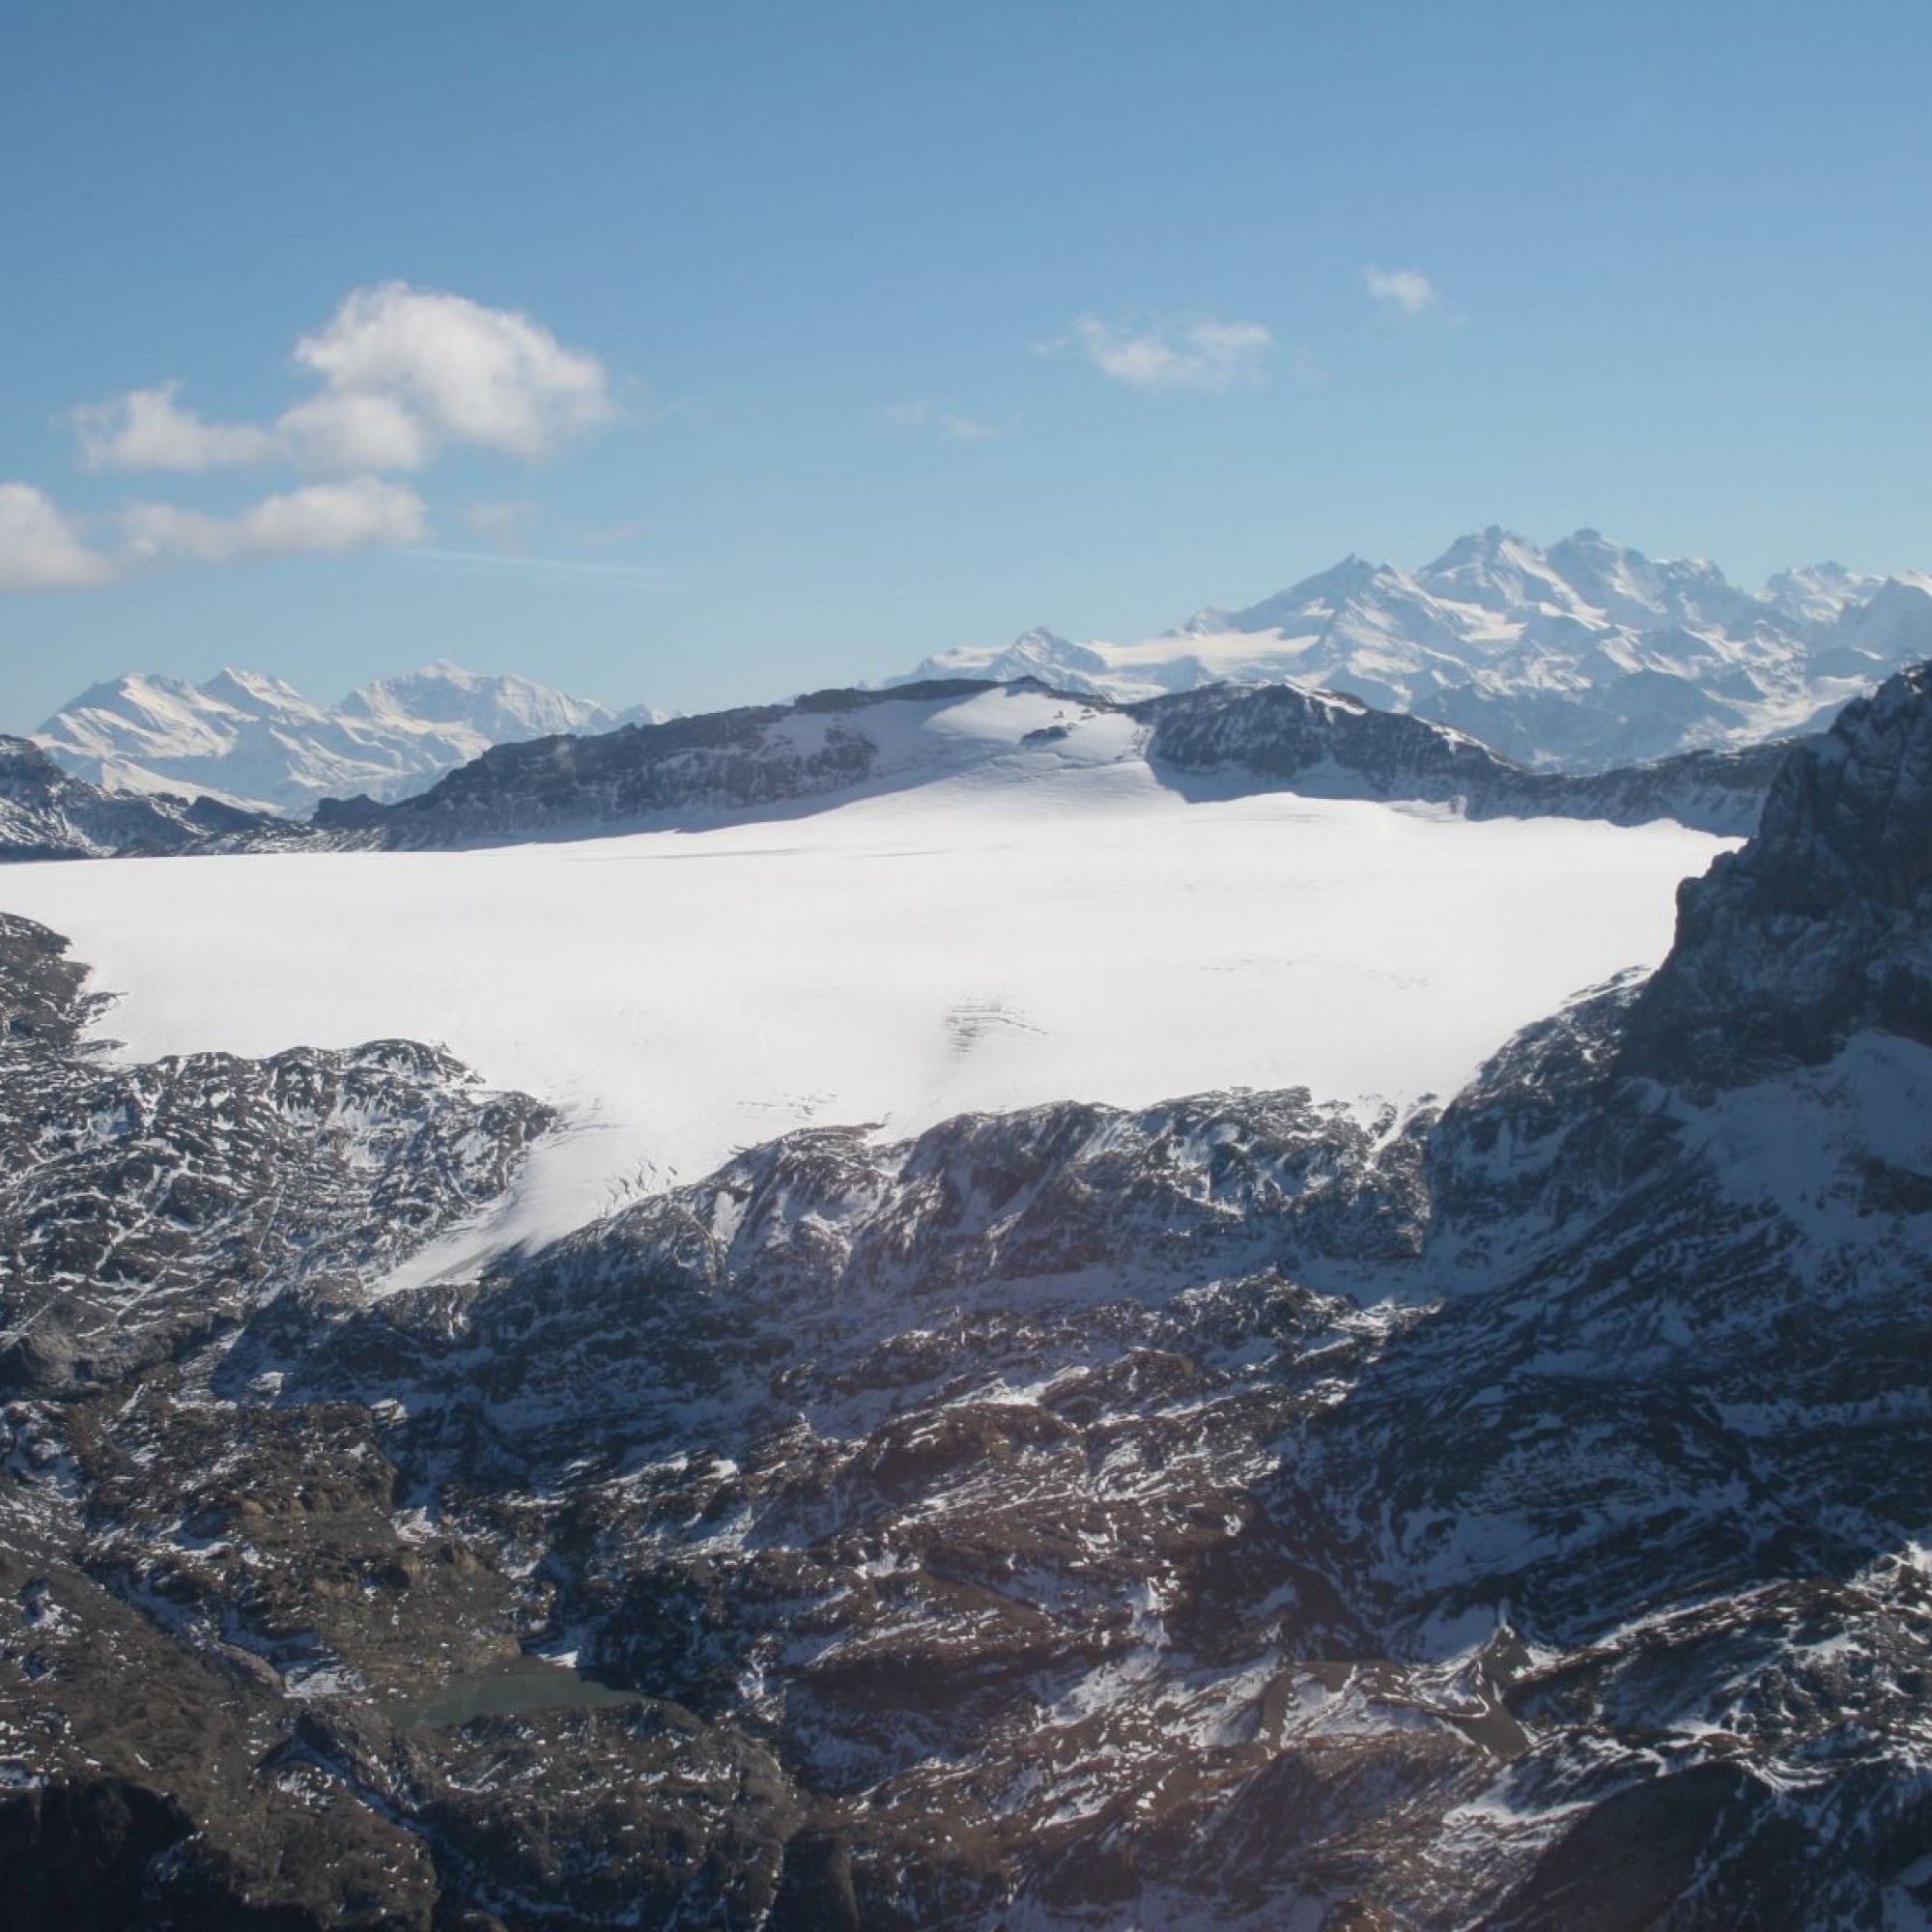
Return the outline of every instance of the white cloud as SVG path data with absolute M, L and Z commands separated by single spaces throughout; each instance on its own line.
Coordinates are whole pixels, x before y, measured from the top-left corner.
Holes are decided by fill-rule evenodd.
M 1363 270 L 1363 280 L 1373 299 L 1387 310 L 1411 319 L 1441 308 L 1443 301 L 1441 293 L 1425 273 L 1415 270 L 1385 270 L 1369 266 Z
M 491 308 L 464 297 L 392 282 L 353 290 L 323 327 L 298 340 L 293 359 L 321 382 L 317 392 L 288 409 L 270 425 L 211 423 L 177 403 L 177 381 L 72 411 L 85 467 L 101 469 L 199 471 L 284 458 L 312 472 L 339 473 L 412 471 L 425 467 L 444 445 L 472 445 L 533 461 L 547 456 L 571 436 L 609 421 L 616 414 L 609 372 L 596 355 L 563 346 L 551 331 L 522 312 Z
M 37 591 L 83 587 L 109 582 L 116 573 L 112 559 L 89 548 L 58 506 L 39 489 L 23 482 L 0 482 L 0 591 Z
M 1147 391 L 1188 390 L 1218 394 L 1256 378 L 1262 358 L 1273 347 L 1273 334 L 1263 325 L 1251 322 L 1202 321 L 1177 327 L 1134 332 L 1093 317 L 1082 317 L 1072 324 L 1072 340 L 1103 375 L 1125 385 Z
M 322 393 L 283 415 L 280 432 L 299 459 L 321 468 L 380 469 L 419 468 L 441 442 L 466 443 L 533 460 L 547 455 L 571 435 L 608 421 L 615 413 L 608 372 L 597 356 L 564 347 L 549 330 L 523 313 L 487 307 L 468 298 L 392 282 L 351 292 L 327 326 L 298 342 L 295 359 L 323 380 Z
M 429 426 L 399 401 L 386 396 L 326 392 L 284 412 L 276 424 L 279 445 L 304 469 L 335 472 L 418 470 L 427 465 L 435 449 L 435 438 Z
M 109 552 L 90 547 L 56 504 L 32 484 L 0 484 L 0 592 L 106 583 L 143 566 L 183 561 L 220 562 L 302 553 L 342 553 L 382 545 L 419 545 L 427 532 L 427 507 L 415 491 L 384 476 L 421 469 L 445 448 L 468 445 L 535 462 L 616 414 L 611 376 L 597 356 L 566 346 L 528 315 L 394 281 L 351 291 L 326 325 L 298 340 L 293 358 L 317 386 L 270 423 L 213 423 L 179 401 L 182 384 L 170 381 L 69 412 L 84 467 L 93 470 L 199 472 L 281 460 L 326 479 L 266 497 L 233 516 L 156 500 L 125 505 L 115 516 L 120 540 Z M 511 550 L 537 511 L 527 503 L 471 504 L 464 519 L 480 540 Z
M 0 483 L 0 592 L 80 588 L 112 582 L 145 566 L 184 562 L 218 563 L 297 554 L 339 554 L 377 546 L 418 545 L 426 534 L 426 505 L 412 488 L 373 476 L 316 484 L 264 498 L 233 518 L 155 501 L 126 506 L 117 514 L 121 540 L 112 553 L 89 547 L 71 520 L 43 491 L 23 482 Z
M 274 457 L 280 446 L 275 434 L 251 424 L 211 424 L 194 412 L 178 407 L 174 399 L 182 384 L 174 381 L 152 388 L 135 390 L 105 403 L 79 407 L 71 412 L 81 445 L 83 466 L 91 469 L 203 471 L 217 468 L 255 464 Z
M 896 405 L 885 412 L 885 421 L 891 426 L 914 430 L 928 429 L 949 440 L 963 442 L 978 442 L 991 440 L 1005 433 L 1002 427 L 939 408 L 926 401 Z
M 422 499 L 410 487 L 370 476 L 342 482 L 316 484 L 263 499 L 236 517 L 225 518 L 160 502 L 131 505 L 121 514 L 128 556 L 139 562 L 198 561 L 215 563 L 296 554 L 336 554 L 385 545 L 419 543 L 426 530 L 426 511 Z

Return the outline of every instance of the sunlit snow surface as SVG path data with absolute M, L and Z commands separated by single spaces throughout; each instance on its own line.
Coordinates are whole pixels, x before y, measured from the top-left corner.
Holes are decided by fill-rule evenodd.
M 539 1154 L 508 1208 L 411 1271 L 459 1267 L 492 1246 L 561 1233 L 646 1188 L 700 1176 L 734 1150 L 809 1122 L 872 1122 L 903 1135 L 959 1112 L 1075 1097 L 1132 1104 L 1221 1087 L 1307 1085 L 1320 1099 L 1450 1093 L 1517 1028 L 1623 967 L 1658 961 L 1670 940 L 1675 882 L 1706 866 L 1722 841 L 1667 825 L 1634 830 L 1554 820 L 1468 823 L 1439 811 L 1270 794 L 1190 802 L 1160 785 L 1113 718 L 1093 719 L 1050 750 L 1015 745 L 1033 711 L 997 698 L 927 719 L 923 729 L 1001 740 L 990 762 L 793 817 L 462 853 L 283 855 L 14 867 L 0 884 L 0 903 L 70 935 L 99 987 L 124 994 L 102 1028 L 137 1058 L 215 1046 L 247 1054 L 400 1035 L 443 1042 L 493 1085 L 526 1089 L 564 1108 L 568 1131 Z

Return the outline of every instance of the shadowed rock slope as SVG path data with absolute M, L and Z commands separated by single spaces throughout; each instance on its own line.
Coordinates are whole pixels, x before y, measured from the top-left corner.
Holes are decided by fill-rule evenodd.
M 195 850 L 270 849 L 303 840 L 304 833 L 262 813 L 242 810 L 211 799 L 109 792 L 64 772 L 41 748 L 25 738 L 0 737 L 0 861 L 154 856 Z
M 1890 679 L 1873 697 L 1851 706 L 1832 732 L 1803 745 L 1780 768 L 1766 806 L 1762 838 L 1681 889 L 1678 942 L 1638 1008 L 1633 1032 L 1632 1062 L 1721 1079 L 1738 1067 L 1822 1064 L 1861 1031 L 1873 1029 L 1932 1044 L 1932 667 L 1920 667 Z

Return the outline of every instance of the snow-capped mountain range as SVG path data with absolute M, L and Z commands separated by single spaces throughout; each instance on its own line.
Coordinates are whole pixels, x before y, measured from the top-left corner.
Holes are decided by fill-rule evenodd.
M 1533 766 L 1591 772 L 1694 749 L 1739 745 L 1821 727 L 1842 705 L 1895 669 L 1932 654 L 1932 578 L 1861 576 L 1832 563 L 1779 573 L 1755 594 L 1731 584 L 1716 565 L 1700 559 L 1656 560 L 1585 528 L 1545 549 L 1493 526 L 1413 571 L 1353 557 L 1243 610 L 1205 609 L 1170 632 L 1133 643 L 1075 642 L 1039 628 L 1003 648 L 963 647 L 928 658 L 906 678 L 1036 676 L 1057 688 L 1133 700 L 1216 682 L 1283 682 L 1336 691 L 1462 729 L 1502 753 Z
M 1075 642 L 1040 628 L 1003 648 L 966 646 L 931 657 L 891 685 L 966 678 L 1005 683 L 1029 677 L 1063 692 L 1131 702 L 1223 682 L 1330 691 L 1457 729 L 1528 767 L 1591 774 L 1705 749 L 1733 749 L 1823 727 L 1841 706 L 1900 667 L 1932 655 L 1932 577 L 1864 577 L 1831 563 L 1780 573 L 1756 594 L 1736 587 L 1705 560 L 1655 560 L 1584 528 L 1545 550 L 1494 526 L 1412 572 L 1354 557 L 1243 610 L 1205 609 L 1175 629 L 1135 643 Z M 203 795 L 241 809 L 305 818 L 323 798 L 409 798 L 496 746 L 662 721 L 664 714 L 639 705 L 619 711 L 513 675 L 482 675 L 441 660 L 407 675 L 375 681 L 327 708 L 273 676 L 229 668 L 204 683 L 134 672 L 84 692 L 31 734 L 67 772 L 112 791 Z
M 513 674 L 479 674 L 441 660 L 413 672 L 369 683 L 331 707 L 321 706 L 279 678 L 229 668 L 198 686 L 180 678 L 136 672 L 88 689 L 31 734 L 65 770 L 112 791 L 203 795 L 244 809 L 302 817 L 325 796 L 367 795 L 388 800 L 420 788 L 497 744 L 568 732 L 600 732 L 662 715 L 639 705 L 619 712 Z

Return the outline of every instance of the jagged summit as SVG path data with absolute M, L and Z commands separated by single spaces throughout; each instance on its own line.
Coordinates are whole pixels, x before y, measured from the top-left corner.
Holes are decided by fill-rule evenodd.
M 1791 569 L 1774 575 L 1765 585 L 1766 599 L 1786 614 L 1805 623 L 1828 621 L 1845 609 L 1870 600 L 1887 580 L 1853 572 L 1833 559 L 1814 565 Z
M 1830 1058 L 1855 1031 L 1876 1029 L 1932 1044 L 1932 664 L 1889 678 L 1872 697 L 1850 705 L 1828 734 L 1796 747 L 1774 780 L 1756 838 L 1680 889 L 1677 943 L 1635 1008 L 1629 1052 L 1631 1064 L 1723 1084 L 1783 1063 L 1815 1064 Z
M 1463 537 L 1415 574 L 1416 582 L 1434 596 L 1502 612 L 1532 607 L 1577 614 L 1588 607 L 1537 547 L 1520 535 L 1492 525 L 1479 534 Z
M 1392 566 L 1350 554 L 1336 564 L 1245 610 L 1231 611 L 1209 606 L 1184 621 L 1175 636 L 1210 636 L 1231 630 L 1263 631 L 1277 628 L 1284 618 L 1324 611 L 1336 616 L 1370 590 L 1396 576 Z
M 325 714 L 287 681 L 269 674 L 227 666 L 197 689 L 203 696 L 233 704 L 243 711 L 262 706 L 298 715 L 321 717 Z M 177 690 L 185 688 L 180 681 L 175 681 Z
M 1845 702 L 1898 667 L 1932 654 L 1932 587 L 1910 576 L 1882 581 L 1829 564 L 1782 573 L 1756 595 L 1730 582 L 1717 564 L 1701 558 L 1656 559 L 1585 526 L 1545 549 L 1517 532 L 1492 525 L 1411 570 L 1355 555 L 1244 608 L 1207 607 L 1171 631 L 1134 642 L 1067 644 L 1037 631 L 1008 651 L 961 649 L 929 660 L 911 675 L 1009 674 L 1018 662 L 1060 686 L 1132 700 L 1219 681 L 1283 683 L 1349 692 L 1375 704 L 1454 726 L 1530 766 L 1592 772 L 1695 749 L 1743 746 L 1822 724 Z

